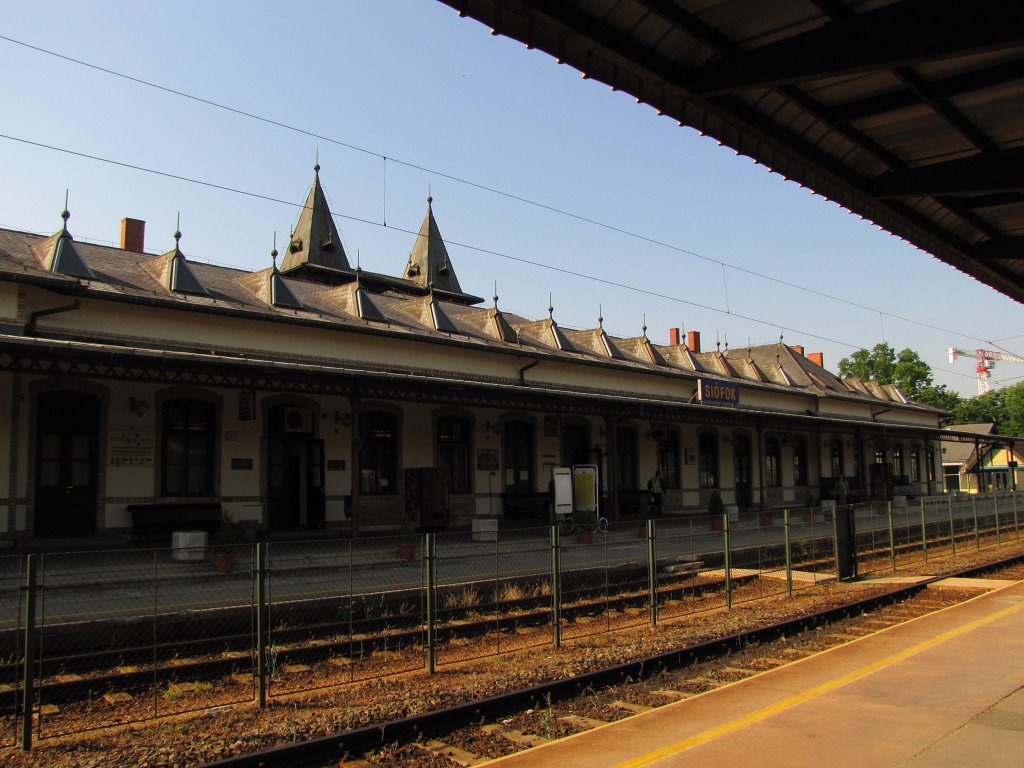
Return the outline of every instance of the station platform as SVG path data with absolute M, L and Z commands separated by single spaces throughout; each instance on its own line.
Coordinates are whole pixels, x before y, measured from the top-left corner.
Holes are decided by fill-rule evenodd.
M 697 766 L 816 768 L 947 768 L 982 765 L 988 768 L 1024 767 L 1024 583 L 1013 582 L 958 605 L 700 695 L 583 733 L 487 763 L 495 768 L 623 768 Z

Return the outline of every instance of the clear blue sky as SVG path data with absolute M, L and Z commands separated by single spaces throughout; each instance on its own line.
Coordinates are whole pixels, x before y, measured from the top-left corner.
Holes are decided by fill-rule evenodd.
M 273 237 L 285 242 L 312 179 L 312 165 L 318 152 L 322 179 L 349 255 L 366 269 L 398 275 L 406 262 L 430 189 L 439 226 L 464 290 L 489 298 L 497 285 L 501 307 L 534 318 L 546 316 L 550 292 L 556 321 L 567 327 L 594 327 L 600 311 L 611 334 L 637 336 L 645 320 L 651 340 L 667 344 L 670 326 L 701 331 L 705 350 L 726 337 L 731 347 L 784 340 L 825 354 L 826 367 L 836 370 L 840 358 L 881 341 L 918 350 L 942 382 L 970 396 L 976 392 L 971 361 L 948 364 L 945 348 L 999 345 L 1019 355 L 1024 348 L 1024 307 L 818 196 L 618 93 L 489 30 L 433 0 L 130 3 L 132 2 L 0 2 L 0 35 L 314 133 L 321 139 L 245 117 L 0 40 L 0 133 L 284 201 L 276 202 L 90 160 L 0 137 L 0 226 L 42 233 L 57 231 L 66 190 L 76 239 L 116 243 L 124 215 L 147 221 L 147 251 L 168 250 L 180 210 L 183 250 L 189 258 L 252 269 L 268 266 Z M 864 309 L 752 276 L 747 269 L 868 307 Z M 1007 384 L 1024 378 L 1024 366 L 1001 364 L 992 379 Z M 543 208 L 557 208 L 608 225 L 602 228 Z M 534 206 L 482 188 L 540 203 Z

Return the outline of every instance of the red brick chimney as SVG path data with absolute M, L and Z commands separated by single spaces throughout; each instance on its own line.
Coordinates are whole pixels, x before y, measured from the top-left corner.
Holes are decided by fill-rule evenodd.
M 795 345 L 793 348 L 798 354 L 803 355 L 805 354 L 805 350 L 804 346 L 800 345 Z
M 669 343 L 671 346 L 675 346 L 679 345 L 680 341 L 680 337 L 679 328 L 674 327 L 669 329 Z
M 807 358 L 813 363 L 823 368 L 824 367 L 823 358 L 823 353 L 815 352 L 807 355 Z
M 145 229 L 145 221 L 125 217 L 121 220 L 121 249 L 139 253 L 144 253 Z
M 701 351 L 700 344 L 700 332 L 696 331 L 687 331 L 687 346 L 691 352 L 698 353 Z

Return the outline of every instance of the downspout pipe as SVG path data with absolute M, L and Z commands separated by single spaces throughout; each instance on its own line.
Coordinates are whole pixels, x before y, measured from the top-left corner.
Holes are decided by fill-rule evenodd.
M 519 380 L 520 384 L 525 384 L 525 372 L 540 364 L 540 359 L 534 359 L 533 361 L 519 369 Z
M 76 310 L 80 308 L 81 304 L 80 300 L 76 299 L 72 304 L 65 305 L 38 310 L 30 314 L 28 322 L 25 329 L 26 335 L 32 336 L 36 336 L 36 324 L 38 319 L 42 317 Z

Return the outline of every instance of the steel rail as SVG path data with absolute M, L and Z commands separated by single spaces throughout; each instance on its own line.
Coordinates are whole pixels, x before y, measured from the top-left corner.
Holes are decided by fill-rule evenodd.
M 294 767 L 347 754 L 361 754 L 392 742 L 415 739 L 435 730 L 450 730 L 487 717 L 492 718 L 510 713 L 541 700 L 557 701 L 569 698 L 584 690 L 618 684 L 624 680 L 645 678 L 669 668 L 679 668 L 695 662 L 719 657 L 752 644 L 766 642 L 824 625 L 891 604 L 922 591 L 929 585 L 948 578 L 972 576 L 1024 562 L 1024 554 L 933 577 L 877 595 L 811 614 L 606 668 L 492 697 L 384 723 L 207 763 L 197 768 L 264 768 L 269 765 Z

